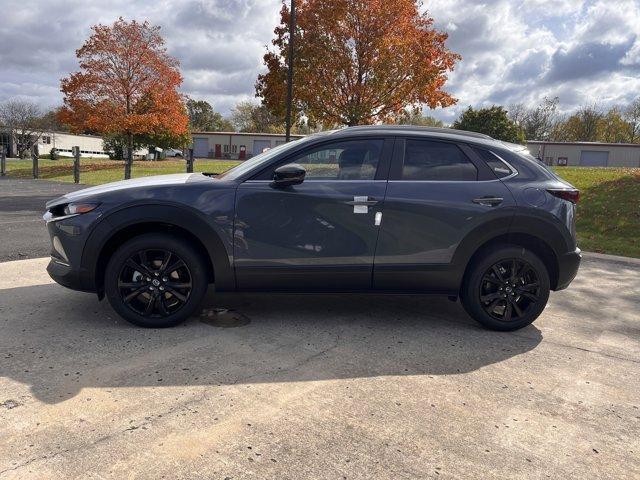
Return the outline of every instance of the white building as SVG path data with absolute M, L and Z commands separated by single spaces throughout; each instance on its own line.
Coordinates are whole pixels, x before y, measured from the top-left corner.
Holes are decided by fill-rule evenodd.
M 104 158 L 108 158 L 107 154 L 104 150 L 102 137 L 90 135 L 79 135 L 63 132 L 48 131 L 42 134 L 38 141 L 38 149 L 40 155 L 46 155 L 50 154 L 52 148 L 56 148 L 60 156 L 72 157 L 72 147 L 76 146 L 80 147 L 81 156 L 85 157 Z M 11 140 L 11 135 L 6 131 L 0 131 L 0 148 L 3 148 L 6 155 L 12 157 L 17 155 L 17 146 Z
M 548 165 L 604 167 L 640 167 L 640 144 L 620 144 L 589 142 L 556 142 L 530 141 L 526 145 L 533 156 L 542 160 Z
M 272 148 L 285 142 L 285 134 L 251 133 L 225 132 L 192 132 L 192 146 L 195 158 L 233 159 L 237 159 L 241 160 L 250 158 L 264 151 L 265 149 Z M 290 135 L 293 140 L 303 136 L 297 135 Z
M 109 158 L 108 153 L 104 151 L 104 143 L 102 137 L 91 135 L 81 135 L 64 132 L 49 131 L 42 134 L 38 141 L 38 150 L 40 155 L 49 155 L 52 148 L 55 148 L 60 157 L 72 157 L 72 148 L 77 145 L 80 149 L 81 157 L 102 158 Z M 6 131 L 0 131 L 0 149 L 1 147 L 9 158 L 17 155 L 17 146 L 12 142 L 10 134 Z M 134 154 L 135 158 L 144 157 L 148 154 L 148 149 L 144 148 L 136 151 Z
M 38 141 L 39 153 L 43 155 L 49 154 L 52 148 L 55 148 L 60 157 L 72 157 L 72 147 L 77 146 L 80 148 L 81 157 L 108 158 L 108 154 L 104 150 L 102 137 L 90 135 L 77 135 L 69 133 L 55 132 L 45 132 Z

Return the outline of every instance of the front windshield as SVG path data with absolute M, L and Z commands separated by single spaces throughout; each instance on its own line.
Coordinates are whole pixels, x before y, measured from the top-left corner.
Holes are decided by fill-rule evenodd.
M 305 139 L 298 139 L 277 146 L 257 155 L 246 161 L 217 176 L 216 179 L 234 180 L 238 178 L 262 164 L 267 162 L 277 155 L 286 151 L 300 144 Z

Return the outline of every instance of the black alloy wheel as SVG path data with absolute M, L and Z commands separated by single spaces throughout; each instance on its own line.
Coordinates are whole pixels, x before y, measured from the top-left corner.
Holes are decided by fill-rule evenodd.
M 540 298 L 540 285 L 536 272 L 532 266 L 522 259 L 506 259 L 493 264 L 485 273 L 482 279 L 480 294 L 480 300 L 483 308 L 487 314 L 499 320 L 508 322 L 520 319 L 533 309 L 537 308 Z
M 137 252 L 124 263 L 118 278 L 118 288 L 123 302 L 136 313 L 143 316 L 158 317 L 166 317 L 180 310 L 187 302 L 192 290 L 192 278 L 190 270 L 182 259 L 175 253 L 168 250 L 151 249 Z
M 113 253 L 105 270 L 104 283 L 105 294 L 114 310 L 127 321 L 139 326 L 151 328 L 163 328 L 178 325 L 196 312 L 207 290 L 210 277 L 206 269 L 207 259 L 194 248 L 193 244 L 186 239 L 165 233 L 150 233 L 135 237 L 122 245 Z
M 548 267 L 540 258 L 531 251 L 521 246 L 509 245 L 496 245 L 490 250 L 485 251 L 472 261 L 465 275 L 460 293 L 462 304 L 471 317 L 486 327 L 494 330 L 511 331 L 522 328 L 530 324 L 543 312 L 550 294 L 550 280 Z

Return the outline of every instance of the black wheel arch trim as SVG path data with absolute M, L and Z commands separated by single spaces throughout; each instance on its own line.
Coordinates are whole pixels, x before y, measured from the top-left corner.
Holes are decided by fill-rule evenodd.
M 82 285 L 88 290 L 97 292 L 100 288 L 96 280 L 99 259 L 102 251 L 109 241 L 123 230 L 136 224 L 155 223 L 178 227 L 198 238 L 205 249 L 214 270 L 216 288 L 222 290 L 235 290 L 235 278 L 233 267 L 232 250 L 226 248 L 222 239 L 226 237 L 220 227 L 212 223 L 196 210 L 186 205 L 154 201 L 154 203 L 139 203 L 125 206 L 105 214 L 93 229 L 88 237 L 83 250 L 81 262 Z
M 481 225 L 467 234 L 457 248 L 452 259 L 453 270 L 460 277 L 455 280 L 462 283 L 462 279 L 473 256 L 486 245 L 497 239 L 505 239 L 509 244 L 509 237 L 515 238 L 519 235 L 524 235 L 535 238 L 548 247 L 555 256 L 555 263 L 549 276 L 558 273 L 560 259 L 569 252 L 573 252 L 576 247 L 570 235 L 563 233 L 564 225 L 559 225 L 555 217 L 547 218 L 539 212 L 521 212 L 520 208 L 509 220 L 502 218 L 497 218 Z M 513 243 L 518 243 L 515 239 Z

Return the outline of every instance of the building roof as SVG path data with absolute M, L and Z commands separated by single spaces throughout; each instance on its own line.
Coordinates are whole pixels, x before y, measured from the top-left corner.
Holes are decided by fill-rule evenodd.
M 527 144 L 538 145 L 554 145 L 577 146 L 590 146 L 613 147 L 629 147 L 640 148 L 640 144 L 626 143 L 617 143 L 595 142 L 564 142 L 542 141 L 527 141 Z
M 76 133 L 65 131 L 58 130 L 44 129 L 41 134 L 46 134 L 67 135 L 80 137 L 99 138 L 104 138 L 99 135 L 88 134 Z M 0 131 L 5 131 L 9 130 L 9 127 L 4 126 L 0 124 Z

